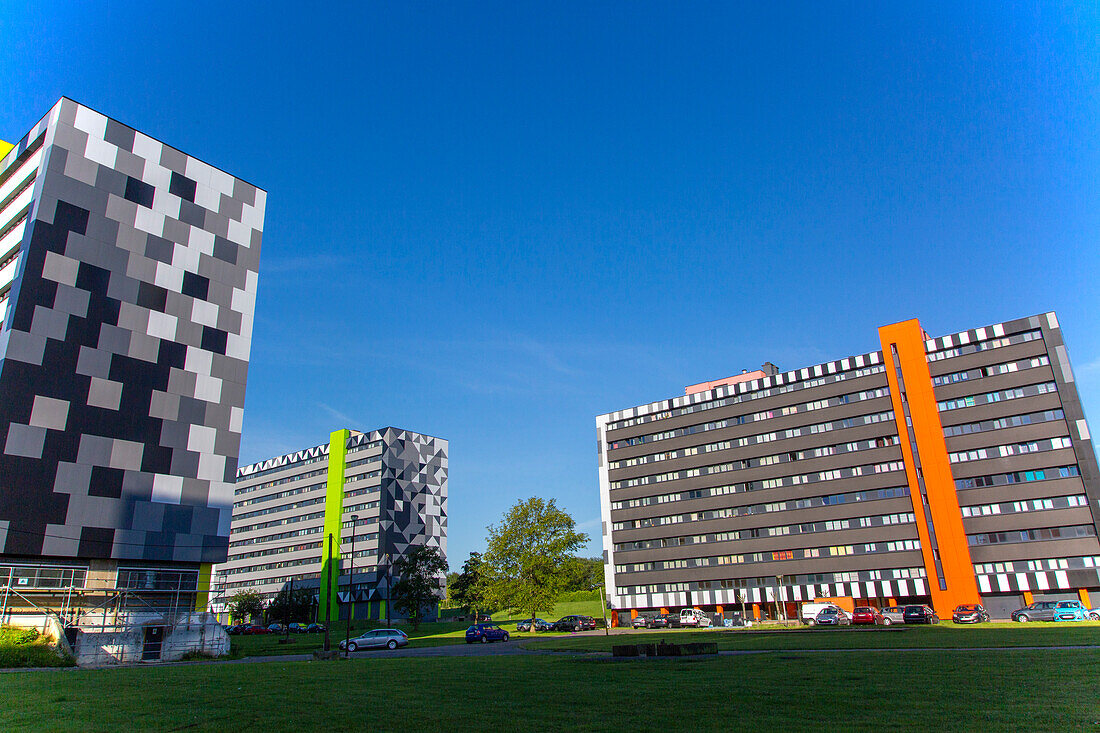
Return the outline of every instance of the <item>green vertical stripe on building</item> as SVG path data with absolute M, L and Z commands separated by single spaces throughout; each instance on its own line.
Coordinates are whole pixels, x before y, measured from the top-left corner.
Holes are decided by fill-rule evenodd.
M 337 595 L 340 571 L 340 542 L 342 523 L 347 443 L 351 434 L 348 429 L 333 431 L 330 436 L 329 457 L 325 506 L 324 533 L 322 544 L 322 562 L 318 611 L 318 619 L 322 622 L 326 619 L 325 608 L 331 608 L 330 622 L 339 618 L 338 599 Z

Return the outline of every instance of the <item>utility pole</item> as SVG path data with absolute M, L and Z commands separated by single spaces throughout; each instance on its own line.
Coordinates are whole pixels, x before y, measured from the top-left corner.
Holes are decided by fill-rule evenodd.
M 386 595 L 386 623 L 387 627 L 391 627 L 391 597 L 392 575 L 392 554 L 388 552 L 386 554 L 386 574 L 387 578 Z
M 604 584 L 600 583 L 599 586 L 601 594 L 601 603 L 603 614 L 605 636 L 609 635 L 607 619 L 607 605 L 604 592 Z
M 284 635 L 285 643 L 289 643 L 289 629 L 291 614 L 291 605 L 293 598 L 293 578 L 291 578 L 289 582 L 289 589 L 287 599 L 285 618 L 285 631 Z
M 348 658 L 349 654 L 348 647 L 350 640 L 351 621 L 354 607 L 352 590 L 354 579 L 355 535 L 358 516 L 354 514 L 351 516 L 352 524 L 352 551 L 349 566 L 348 601 L 348 613 L 346 629 L 345 646 L 345 658 Z
M 323 648 L 325 652 L 330 651 L 330 633 L 329 629 L 331 624 L 332 588 L 331 580 L 332 576 L 332 544 L 333 540 L 332 533 L 328 533 L 328 543 L 326 569 L 326 576 L 325 580 L 326 584 L 325 601 L 325 632 Z

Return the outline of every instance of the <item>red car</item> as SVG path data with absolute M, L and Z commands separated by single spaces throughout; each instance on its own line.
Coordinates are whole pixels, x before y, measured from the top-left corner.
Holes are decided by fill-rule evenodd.
M 874 625 L 881 624 L 882 618 L 877 609 L 867 606 L 859 606 L 854 608 L 852 616 L 852 624 L 857 625 Z
M 240 633 L 244 635 L 267 634 L 271 633 L 267 627 L 256 625 L 250 625 L 244 627 Z

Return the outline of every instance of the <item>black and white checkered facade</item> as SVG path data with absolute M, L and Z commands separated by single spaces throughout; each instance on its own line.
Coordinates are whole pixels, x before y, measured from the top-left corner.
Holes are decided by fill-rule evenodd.
M 62 99 L 0 162 L 0 496 L 0 553 L 10 555 L 201 563 L 223 561 L 226 555 L 243 411 L 266 194 L 258 188 L 69 99 Z

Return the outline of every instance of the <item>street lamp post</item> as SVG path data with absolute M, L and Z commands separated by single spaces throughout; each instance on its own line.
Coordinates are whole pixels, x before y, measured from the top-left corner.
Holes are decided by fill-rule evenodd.
M 786 608 L 785 610 L 783 599 L 783 591 L 782 578 L 781 574 L 776 576 L 777 586 L 777 611 L 779 611 L 781 618 L 785 626 L 787 625 Z
M 392 554 L 387 552 L 385 556 L 386 564 L 386 575 L 387 579 L 386 590 L 386 622 L 387 628 L 391 626 L 391 596 L 392 574 Z
M 348 648 L 350 640 L 351 619 L 354 607 L 353 598 L 354 568 L 356 529 L 358 515 L 351 515 L 352 525 L 352 550 L 349 563 L 348 604 L 348 614 L 346 626 L 345 649 L 345 658 L 348 658 L 350 653 Z
M 604 590 L 604 584 L 600 582 L 599 586 L 601 594 L 601 602 L 604 624 L 605 637 L 609 635 L 607 619 L 607 605 Z

